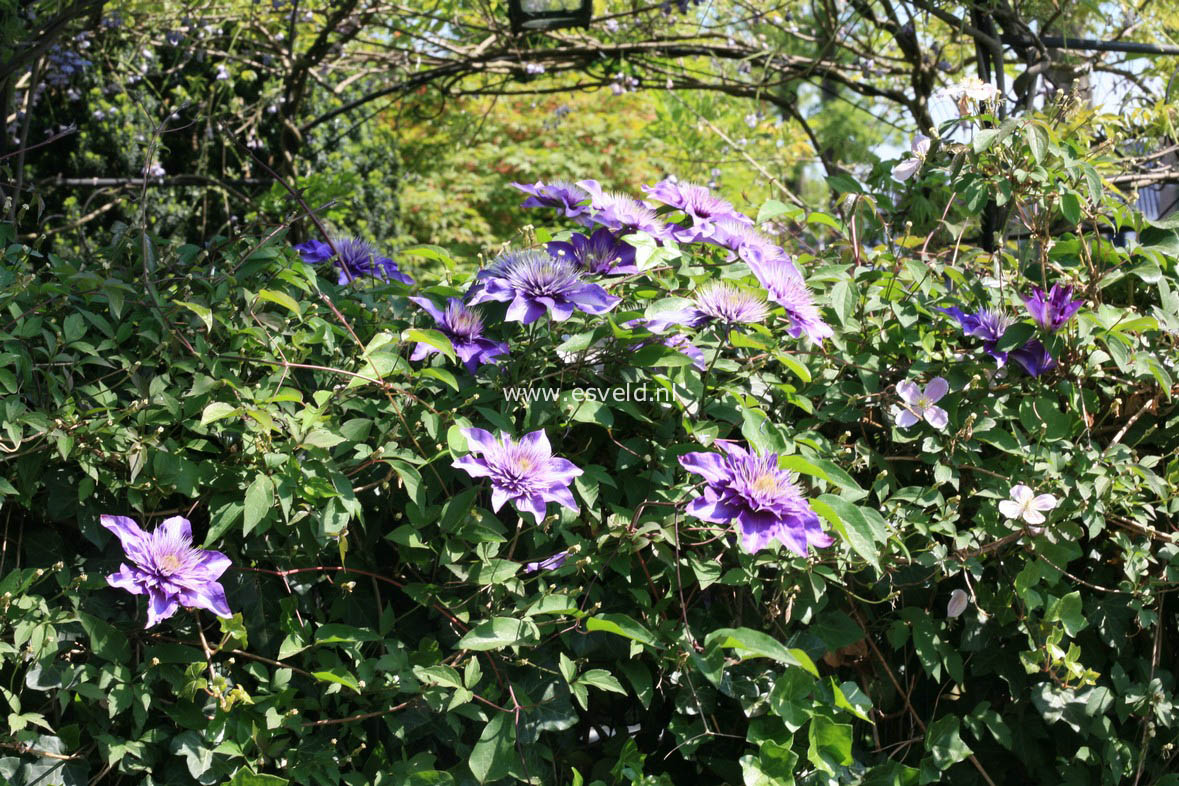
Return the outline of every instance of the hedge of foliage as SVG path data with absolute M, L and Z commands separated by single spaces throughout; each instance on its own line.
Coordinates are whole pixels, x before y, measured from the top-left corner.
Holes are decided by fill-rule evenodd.
M 841 213 L 805 212 L 771 200 L 748 226 L 723 202 L 665 181 L 649 193 L 658 215 L 616 196 L 539 188 L 533 243 L 482 268 L 436 247 L 410 248 L 393 260 L 329 234 L 294 251 L 279 233 L 175 247 L 159 244 L 147 227 L 128 227 L 93 256 L 67 260 L 8 243 L 1 274 L 0 382 L 3 387 L 0 691 L 7 709 L 0 775 L 12 783 L 422 784 L 1178 783 L 1173 712 L 1179 427 L 1173 401 L 1179 302 L 1175 224 L 1148 225 L 1102 184 L 1102 160 L 1069 129 L 1026 118 L 978 132 L 971 144 L 917 145 L 899 197 L 850 182 Z M 997 254 L 968 241 L 987 202 L 1025 228 Z M 941 219 L 916 236 L 903 213 L 914 200 L 937 201 Z

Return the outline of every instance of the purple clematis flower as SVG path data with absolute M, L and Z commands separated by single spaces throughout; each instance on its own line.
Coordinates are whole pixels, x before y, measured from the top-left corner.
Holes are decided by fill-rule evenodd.
M 809 547 L 831 546 L 832 538 L 822 531 L 818 517 L 804 500 L 790 473 L 779 468 L 777 454 L 758 455 L 723 439 L 714 443 L 723 453 L 687 453 L 678 460 L 688 471 L 702 476 L 707 484 L 702 495 L 694 499 L 687 507 L 688 513 L 705 521 L 716 523 L 737 522 L 743 548 L 754 554 L 775 539 L 800 556 L 806 556 Z
M 1000 367 L 1004 365 L 1007 359 L 1007 353 L 995 349 L 997 343 L 1011 323 L 1010 317 L 998 311 L 984 309 L 972 314 L 967 314 L 956 307 L 934 309 L 953 317 L 958 321 L 964 333 L 982 339 L 984 350 L 994 358 Z
M 943 430 L 948 423 L 948 416 L 945 410 L 936 406 L 936 402 L 945 396 L 949 389 L 947 381 L 940 376 L 932 379 L 923 392 L 917 384 L 909 380 L 897 383 L 896 388 L 902 402 L 901 406 L 894 407 L 893 412 L 896 424 L 902 428 L 909 428 L 923 419 L 938 430 Z
M 1031 339 L 1022 347 L 1011 352 L 1009 357 L 1017 362 L 1033 377 L 1037 377 L 1058 365 L 1049 353 L 1046 347 L 1037 339 Z
M 609 229 L 601 226 L 589 236 L 578 233 L 573 234 L 568 242 L 560 241 L 549 242 L 546 247 L 549 254 L 555 257 L 572 260 L 580 270 L 599 275 L 625 275 L 639 272 L 635 262 L 635 249 L 628 244 L 617 239 Z
M 784 259 L 793 264 L 784 250 L 755 228 L 743 222 L 730 218 L 722 218 L 716 222 L 716 232 L 712 237 L 704 239 L 734 251 L 740 259 L 751 266 L 768 263 L 773 260 Z
M 665 312 L 644 321 L 645 327 L 656 334 L 666 332 L 672 324 L 696 328 L 713 321 L 729 324 L 759 322 L 765 319 L 770 310 L 765 299 L 756 293 L 723 281 L 711 281 L 702 285 L 695 293 L 694 302 L 677 309 Z
M 1033 295 L 1024 300 L 1028 311 L 1040 327 L 1051 332 L 1056 332 L 1084 305 L 1082 300 L 1070 300 L 1073 287 L 1054 284 L 1048 294 L 1038 287 L 1034 288 Z
M 657 239 L 664 239 L 670 236 L 671 228 L 661 220 L 649 205 L 629 195 L 603 191 L 595 180 L 581 180 L 576 184 L 590 193 L 590 212 L 582 218 L 590 224 L 598 224 L 621 234 L 642 231 Z
M 601 286 L 583 281 L 573 260 L 557 259 L 542 251 L 528 250 L 503 254 L 488 268 L 479 273 L 469 301 L 471 305 L 491 301 L 510 302 L 505 319 L 530 324 L 547 312 L 554 321 L 564 321 L 571 317 L 575 309 L 592 314 L 601 314 L 611 310 L 621 299 L 610 295 Z
M 685 334 L 677 333 L 663 339 L 662 343 L 669 348 L 679 352 L 692 360 L 692 364 L 697 370 L 704 371 L 708 368 L 703 351 L 693 344 Z
M 522 573 L 530 573 L 540 571 L 556 570 L 563 566 L 570 555 L 570 551 L 567 549 L 551 556 L 545 559 L 534 562 L 528 562 L 524 564 Z
M 723 220 L 751 225 L 753 221 L 738 211 L 730 202 L 714 194 L 704 186 L 688 183 L 682 184 L 669 179 L 665 179 L 653 186 L 642 186 L 642 190 L 651 198 L 681 211 L 688 216 L 692 223 L 690 227 L 671 227 L 671 233 L 682 242 L 693 242 L 701 239 L 714 237 L 717 232 L 717 222 Z
M 301 244 L 295 245 L 294 249 L 298 251 L 303 261 L 309 264 L 318 264 L 331 258 L 334 254 L 330 245 L 323 241 L 315 239 L 311 239 Z
M 295 246 L 306 263 L 317 264 L 334 258 L 339 272 L 337 283 L 342 285 L 364 277 L 371 277 L 383 280 L 394 280 L 409 286 L 414 284 L 413 279 L 400 271 L 395 262 L 388 258 L 379 255 L 371 244 L 358 238 L 331 238 L 338 254 L 333 254 L 331 244 L 313 239 Z
M 788 256 L 772 258 L 765 262 L 748 264 L 758 280 L 768 291 L 770 299 L 784 308 L 791 323 L 789 334 L 796 338 L 805 333 L 813 342 L 820 343 L 835 332 L 822 318 L 811 293 L 797 268 Z
M 517 442 L 502 431 L 497 438 L 480 428 L 461 429 L 473 454 L 482 454 L 482 459 L 469 455 L 455 460 L 452 465 L 474 477 L 489 477 L 492 483 L 492 509 L 498 512 L 504 502 L 510 501 L 520 513 L 532 513 L 538 523 L 545 517 L 547 502 L 555 502 L 576 512 L 578 507 L 569 489 L 569 483 L 583 472 L 566 459 L 553 457 L 550 444 L 544 431 L 538 430 L 525 435 Z
M 122 563 L 118 572 L 107 576 L 108 585 L 136 594 L 148 594 L 148 618 L 146 627 L 151 627 L 174 614 L 179 607 L 203 608 L 221 617 L 232 617 L 223 588 L 217 581 L 230 564 L 230 559 L 220 552 L 203 550 L 192 546 L 192 535 L 189 521 L 181 517 L 167 518 L 151 534 L 144 532 L 130 517 L 101 515 L 100 523 L 116 535 L 132 565 Z
M 583 188 L 566 181 L 555 181 L 546 185 L 542 180 L 532 185 L 517 183 L 510 184 L 530 196 L 520 205 L 523 207 L 551 207 L 560 209 L 567 218 L 579 218 L 589 211 L 588 206 L 580 204 L 589 200 L 589 195 Z
M 410 297 L 411 301 L 423 308 L 434 320 L 439 331 L 449 338 L 457 355 L 463 362 L 468 372 L 474 375 L 483 364 L 499 362 L 494 358 L 510 354 L 508 344 L 483 338 L 483 321 L 479 314 L 466 306 L 457 298 L 450 298 L 444 312 L 440 310 L 426 297 Z M 409 360 L 417 361 L 439 352 L 438 348 L 419 342 Z

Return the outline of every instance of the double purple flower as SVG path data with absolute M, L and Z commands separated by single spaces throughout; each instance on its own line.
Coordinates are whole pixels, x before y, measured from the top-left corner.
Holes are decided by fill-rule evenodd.
M 620 300 L 595 284 L 584 281 L 575 263 L 568 259 L 557 259 L 542 251 L 528 250 L 505 253 L 488 268 L 477 274 L 469 304 L 474 305 L 490 301 L 509 302 L 505 320 L 530 324 L 547 312 L 554 321 L 565 321 L 571 317 L 575 309 L 592 314 L 601 314 L 611 310 Z
M 380 256 L 372 245 L 365 241 L 357 238 L 333 238 L 332 242 L 339 254 L 333 253 L 332 246 L 325 242 L 313 239 L 293 247 L 300 253 L 304 262 L 311 264 L 318 264 L 334 258 L 334 264 L 339 270 L 337 283 L 342 285 L 364 277 L 372 277 L 384 281 L 393 280 L 409 286 L 414 284 L 413 279 L 400 271 L 395 262 L 385 256 Z
M 639 272 L 635 262 L 635 249 L 628 244 L 617 239 L 609 229 L 601 226 L 589 236 L 578 233 L 573 234 L 568 242 L 562 241 L 552 241 L 547 244 L 546 248 L 550 256 L 571 260 L 580 270 L 597 275 L 627 275 Z
M 1024 300 L 1027 310 L 1040 327 L 1050 332 L 1056 332 L 1084 305 L 1082 300 L 1071 300 L 1072 287 L 1055 284 L 1047 294 L 1038 287 L 1034 288 L 1033 295 Z
M 711 281 L 702 285 L 695 293 L 694 303 L 658 315 L 643 322 L 648 329 L 656 333 L 666 332 L 672 324 L 696 328 L 713 321 L 729 324 L 745 324 L 759 322 L 765 319 L 770 310 L 765 299 L 756 293 L 736 286 L 726 281 Z
M 754 554 L 775 539 L 800 556 L 806 556 L 809 547 L 831 546 L 832 538 L 823 532 L 818 518 L 803 498 L 790 473 L 779 468 L 777 454 L 759 455 L 722 439 L 714 443 L 721 453 L 691 452 L 680 457 L 680 464 L 690 472 L 702 476 L 707 484 L 702 495 L 690 502 L 686 512 L 704 521 L 725 524 L 736 520 L 743 548 Z
M 590 212 L 578 219 L 588 224 L 598 224 L 620 234 L 642 231 L 659 240 L 665 239 L 671 235 L 671 228 L 659 218 L 655 211 L 647 204 L 627 194 L 603 191 L 599 183 L 593 180 L 581 180 L 576 184 L 590 194 Z
M 146 594 L 148 598 L 148 618 L 146 627 L 151 627 L 174 614 L 180 606 L 205 609 L 221 617 L 232 617 L 223 588 L 217 581 L 231 563 L 223 553 L 193 548 L 190 522 L 182 517 L 167 518 L 151 533 L 144 532 L 132 519 L 123 516 L 101 515 L 100 523 L 117 536 L 126 555 L 132 564 L 121 563 L 119 571 L 107 576 L 108 585 L 136 594 Z
M 670 232 L 680 242 L 692 242 L 716 237 L 718 230 L 718 222 L 725 221 L 751 225 L 753 221 L 740 212 L 728 201 L 715 195 L 706 187 L 690 183 L 681 184 L 670 179 L 665 179 L 652 186 L 642 186 L 643 191 L 651 198 L 682 212 L 691 220 L 691 226 L 685 227 L 672 226 Z
M 784 254 L 761 262 L 748 263 L 755 276 L 768 292 L 771 300 L 783 307 L 791 324 L 788 331 L 795 339 L 805 333 L 809 339 L 818 344 L 835 333 L 822 318 L 810 291 L 797 268 L 789 257 Z
M 534 184 L 511 183 L 512 186 L 529 195 L 521 204 L 522 207 L 550 207 L 557 208 L 568 218 L 578 219 L 589 212 L 589 206 L 580 204 L 589 200 L 589 194 L 579 186 L 566 181 L 555 181 L 549 184 L 539 181 Z
M 508 435 L 501 432 L 497 437 L 480 428 L 466 428 L 461 431 L 466 438 L 472 454 L 455 460 L 452 465 L 474 477 L 488 477 L 492 486 L 492 509 L 497 512 L 509 500 L 520 513 L 532 513 L 538 523 L 545 517 L 547 502 L 555 502 L 576 512 L 578 507 L 569 489 L 571 481 L 582 474 L 581 470 L 566 459 L 554 457 L 545 432 L 540 430 L 524 435 L 518 442 Z
M 423 297 L 410 297 L 411 301 L 419 305 L 434 319 L 438 330 L 450 340 L 458 357 L 462 360 L 468 372 L 474 375 L 483 364 L 499 362 L 494 358 L 510 354 L 507 343 L 494 341 L 483 337 L 483 321 L 479 314 L 466 306 L 457 298 L 450 298 L 444 311 L 438 309 L 430 299 Z M 438 348 L 419 342 L 409 360 L 417 361 L 439 352 Z
M 943 308 L 935 307 L 935 309 L 956 319 L 960 325 L 964 334 L 982 339 L 984 350 L 995 359 L 1000 367 L 1006 363 L 1008 353 L 996 349 L 996 345 L 1012 322 L 1011 318 L 999 311 L 984 309 L 969 315 L 956 307 Z

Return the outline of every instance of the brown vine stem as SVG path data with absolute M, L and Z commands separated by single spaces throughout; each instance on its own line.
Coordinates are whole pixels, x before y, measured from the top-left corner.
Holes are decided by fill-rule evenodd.
M 873 653 L 884 669 L 887 676 L 897 692 L 901 696 L 908 711 L 915 722 L 925 735 L 927 731 L 927 726 L 911 703 L 908 692 L 903 689 L 891 669 L 887 660 L 879 649 L 871 635 L 868 631 L 866 623 L 859 609 L 849 596 L 850 607 L 854 617 Z M 995 782 L 989 775 L 977 757 L 972 752 L 967 758 L 989 786 L 996 786 Z

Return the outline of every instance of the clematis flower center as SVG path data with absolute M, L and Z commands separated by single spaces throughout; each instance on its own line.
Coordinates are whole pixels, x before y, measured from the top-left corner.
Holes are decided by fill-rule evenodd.
M 166 554 L 160 558 L 157 564 L 160 572 L 170 576 L 180 569 L 182 563 L 179 557 L 174 554 Z
M 779 485 L 778 480 L 772 473 L 765 473 L 758 476 L 751 485 L 752 490 L 760 494 L 770 494 L 776 492 Z

